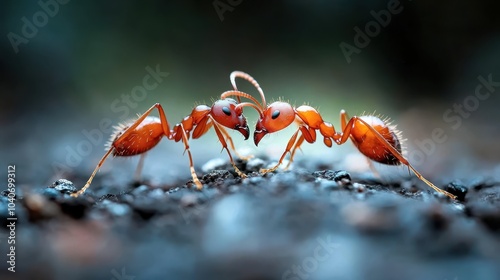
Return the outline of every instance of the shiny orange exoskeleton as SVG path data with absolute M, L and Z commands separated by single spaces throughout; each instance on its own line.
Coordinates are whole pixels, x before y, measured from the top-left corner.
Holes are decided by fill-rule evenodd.
M 298 128 L 289 140 L 285 150 L 276 165 L 269 169 L 261 169 L 262 173 L 272 172 L 281 165 L 286 155 L 291 153 L 287 169 L 292 162 L 296 151 L 305 142 L 314 143 L 318 137 L 323 137 L 323 142 L 327 147 L 332 147 L 333 143 L 339 145 L 343 144 L 350 138 L 359 151 L 368 158 L 377 162 L 390 165 L 406 165 L 421 180 L 436 191 L 452 198 L 455 196 L 439 188 L 423 177 L 408 161 L 402 154 L 399 132 L 392 126 L 378 117 L 371 115 L 349 117 L 343 109 L 340 113 L 341 123 L 341 131 L 336 131 L 332 124 L 324 121 L 318 111 L 312 107 L 305 105 L 295 108 L 286 102 L 279 101 L 266 105 L 265 97 L 261 88 L 254 78 L 244 72 L 236 72 L 231 75 L 241 77 L 254 85 L 261 95 L 262 103 L 255 101 L 253 106 L 260 115 L 254 133 L 254 142 L 256 146 L 266 134 L 277 132 L 295 123 Z M 222 95 L 227 96 L 232 95 L 248 97 L 241 94 L 229 92 Z M 232 87 L 237 91 L 234 81 Z
M 245 137 L 245 141 L 249 136 L 249 130 L 246 119 L 242 112 L 244 106 L 248 106 L 251 103 L 243 104 L 239 104 L 236 100 L 229 98 L 221 97 L 221 99 L 214 102 L 213 106 L 200 105 L 195 107 L 189 115 L 171 129 L 162 106 L 157 102 L 136 120 L 128 123 L 117 126 L 115 132 L 111 137 L 107 151 L 98 164 L 83 188 L 71 195 L 76 197 L 82 194 L 90 185 L 97 172 L 110 154 L 114 156 L 128 156 L 141 155 L 141 159 L 139 163 L 137 175 L 141 171 L 144 153 L 148 151 L 157 145 L 163 137 L 176 142 L 182 141 L 189 157 L 190 169 L 193 181 L 197 188 L 201 190 L 202 186 L 195 172 L 193 161 L 188 142 L 191 137 L 194 139 L 199 138 L 212 128 L 214 129 L 223 147 L 227 152 L 231 163 L 238 174 L 242 177 L 247 177 L 236 166 L 227 145 L 228 141 L 231 149 L 236 152 L 231 138 L 225 128 L 230 128 L 238 131 Z M 159 117 L 148 116 L 154 109 L 158 109 Z M 231 91 L 232 95 L 238 95 L 239 91 Z M 234 76 L 231 77 L 234 85 Z M 240 101 L 239 95 L 237 100 Z

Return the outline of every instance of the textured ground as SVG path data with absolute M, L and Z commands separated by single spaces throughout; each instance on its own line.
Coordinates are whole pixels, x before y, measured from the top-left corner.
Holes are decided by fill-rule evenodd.
M 413 177 L 394 182 L 385 182 L 353 176 L 344 171 L 332 171 L 333 167 L 296 163 L 294 170 L 261 176 L 256 170 L 269 163 L 264 159 L 253 159 L 248 162 L 239 162 L 240 167 L 250 178 L 241 180 L 228 165 L 216 166 L 199 178 L 206 185 L 202 191 L 196 191 L 184 177 L 175 185 L 150 185 L 147 181 L 120 187 L 97 177 L 89 191 L 79 198 L 72 198 L 67 194 L 75 189 L 70 181 L 60 180 L 47 187 L 18 193 L 16 210 L 19 221 L 16 231 L 16 274 L 3 273 L 8 267 L 5 261 L 0 262 L 1 279 L 291 279 L 424 279 L 429 280 L 500 279 L 500 184 L 480 177 L 471 186 L 453 182 L 444 187 L 461 198 L 457 202 L 431 192 L 424 184 Z M 6 223 L 8 201 L 5 190 L 0 197 L 0 220 Z M 2 253 L 8 233 L 5 224 L 0 233 Z

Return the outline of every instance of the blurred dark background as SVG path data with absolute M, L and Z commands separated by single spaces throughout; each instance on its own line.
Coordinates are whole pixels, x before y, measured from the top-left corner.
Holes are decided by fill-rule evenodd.
M 143 112 L 156 102 L 163 104 L 172 125 L 192 111 L 194 104 L 209 104 L 224 91 L 231 89 L 229 75 L 232 70 L 242 70 L 254 76 L 262 86 L 269 101 L 284 98 L 297 106 L 306 103 L 318 108 L 326 120 L 339 127 L 339 111 L 344 108 L 352 115 L 375 111 L 394 120 L 407 138 L 409 151 L 420 150 L 423 159 L 409 152 L 417 167 L 435 181 L 445 176 L 491 175 L 500 173 L 500 153 L 498 119 L 499 87 L 464 116 L 452 112 L 453 121 L 444 119 L 443 114 L 465 100 L 473 101 L 479 75 L 500 82 L 500 22 L 498 1 L 458 1 L 443 3 L 432 1 L 400 1 L 398 14 L 392 14 L 388 24 L 373 36 L 367 46 L 352 54 L 350 64 L 339 46 L 342 42 L 355 46 L 356 26 L 365 31 L 366 24 L 375 20 L 373 14 L 388 9 L 388 1 L 215 1 L 185 1 L 74 1 L 49 7 L 53 13 L 44 19 L 39 1 L 2 1 L 0 12 L 0 85 L 1 167 L 1 174 L 5 177 L 7 164 L 16 164 L 19 183 L 43 186 L 66 173 L 89 174 L 103 153 L 103 146 L 110 133 L 99 128 L 102 120 L 118 123 Z M 161 180 L 168 180 L 170 174 L 184 174 L 189 178 L 187 157 L 182 156 L 182 144 L 165 141 L 147 157 L 145 174 Z M 130 95 L 133 88 L 141 85 L 148 67 L 155 68 L 170 74 L 143 98 L 132 106 L 122 101 L 122 95 Z M 257 151 L 250 141 L 243 142 L 240 135 L 233 133 L 237 146 L 251 153 L 268 153 L 278 157 L 292 131 L 288 130 L 263 140 Z M 351 144 L 328 149 L 319 141 L 314 145 L 304 145 L 304 153 L 297 158 L 322 156 L 325 162 L 340 162 L 355 152 Z M 227 158 L 211 131 L 203 140 L 194 140 L 191 145 L 198 170 L 211 157 Z M 106 163 L 102 171 L 112 170 L 128 179 L 136 161 L 115 160 Z M 443 129 L 446 139 L 443 143 L 420 147 L 416 143 L 428 143 L 435 128 Z M 32 38 L 23 37 L 24 17 L 31 23 L 38 20 L 39 26 Z M 245 112 L 253 129 L 257 115 L 249 109 Z M 240 89 L 256 94 L 252 88 L 240 81 Z M 82 143 L 91 142 L 84 130 L 95 136 L 90 146 Z M 24 43 L 12 44 L 12 38 L 21 38 Z M 340 167 L 353 168 L 345 161 Z

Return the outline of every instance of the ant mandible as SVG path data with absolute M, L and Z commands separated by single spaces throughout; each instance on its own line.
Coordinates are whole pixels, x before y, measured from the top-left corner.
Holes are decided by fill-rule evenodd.
M 236 151 L 232 140 L 225 128 L 237 130 L 244 136 L 245 140 L 249 138 L 249 129 L 243 113 L 243 106 L 254 106 L 250 103 L 240 103 L 240 95 L 255 100 L 247 94 L 234 90 L 226 93 L 210 107 L 205 105 L 198 105 L 192 110 L 191 114 L 187 116 L 171 130 L 162 106 L 157 102 L 136 120 L 117 126 L 109 141 L 107 151 L 98 163 L 90 177 L 82 189 L 72 194 L 73 197 L 77 197 L 85 192 L 90 185 L 97 172 L 110 154 L 114 156 L 128 156 L 141 155 L 136 174 L 140 173 L 145 153 L 157 145 L 164 136 L 168 139 L 177 142 L 182 141 L 188 154 L 191 174 L 197 189 L 201 189 L 202 185 L 195 172 L 193 161 L 188 141 L 191 136 L 194 140 L 200 137 L 213 127 L 222 146 L 227 152 L 231 163 L 238 175 L 244 178 L 247 176 L 236 167 L 227 145 L 228 141 L 232 150 L 240 157 Z M 154 109 L 158 109 L 159 117 L 148 116 Z M 237 96 L 238 101 L 226 97 L 230 95 Z M 230 77 L 233 84 L 237 74 L 232 74 Z
M 286 155 L 290 152 L 290 159 L 285 169 L 289 167 L 292 162 L 296 151 L 304 142 L 313 143 L 317 140 L 317 130 L 323 137 L 323 142 L 327 147 L 332 147 L 333 142 L 340 146 L 350 138 L 359 151 L 368 158 L 376 162 L 389 165 L 406 165 L 421 180 L 436 191 L 454 199 L 456 196 L 439 188 L 422 176 L 409 162 L 402 154 L 400 138 L 400 132 L 388 123 L 376 116 L 370 115 L 348 117 L 347 113 L 342 109 L 340 113 L 341 123 L 341 132 L 337 132 L 332 124 L 324 121 L 318 111 L 311 106 L 303 105 L 296 108 L 286 102 L 278 101 L 266 106 L 264 93 L 254 78 L 243 72 L 237 72 L 233 75 L 245 79 L 254 85 L 261 95 L 262 103 L 254 101 L 256 106 L 250 106 L 257 110 L 259 117 L 254 134 L 254 142 L 256 147 L 266 134 L 277 132 L 295 123 L 299 127 L 289 140 L 285 150 L 275 166 L 268 169 L 262 169 L 261 173 L 266 173 L 274 171 L 281 165 Z M 235 95 L 244 96 L 240 94 L 227 92 L 223 96 Z M 234 81 L 232 87 L 237 91 Z

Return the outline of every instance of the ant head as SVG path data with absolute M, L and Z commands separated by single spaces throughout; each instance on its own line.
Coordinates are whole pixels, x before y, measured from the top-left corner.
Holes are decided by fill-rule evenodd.
M 238 103 L 233 99 L 229 98 L 225 98 L 217 101 L 213 105 L 211 111 L 212 116 L 216 122 L 226 127 L 232 129 L 237 130 L 245 137 L 245 141 L 249 136 L 249 129 L 241 107 L 237 107 Z
M 289 103 L 283 102 L 278 101 L 271 104 L 265 109 L 261 116 L 256 125 L 256 129 L 254 133 L 254 142 L 256 146 L 257 146 L 261 139 L 268 133 L 273 133 L 283 129 L 287 127 L 294 121 L 295 117 L 295 112 L 293 108 Z

